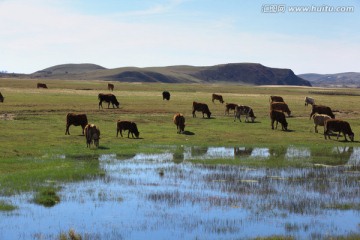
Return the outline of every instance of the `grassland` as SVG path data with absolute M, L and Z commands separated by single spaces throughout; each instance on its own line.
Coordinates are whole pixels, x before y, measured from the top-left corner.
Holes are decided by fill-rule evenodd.
M 359 99 L 360 89 L 329 89 L 298 87 L 278 87 L 264 86 L 260 87 L 232 85 L 170 84 L 115 83 L 114 93 L 120 102 L 120 109 L 107 108 L 105 103 L 104 108 L 99 110 L 97 96 L 99 92 L 107 92 L 107 82 L 99 81 L 86 81 L 44 80 L 49 89 L 36 89 L 37 80 L 0 79 L 0 91 L 6 99 L 0 106 L 0 116 L 1 130 L 0 143 L 1 147 L 0 168 L 0 194 L 6 195 L 24 191 L 39 191 L 57 181 L 76 181 L 92 176 L 100 176 L 104 174 L 99 168 L 97 158 L 99 154 L 113 153 L 127 155 L 139 152 L 151 152 L 158 151 L 154 146 L 182 145 L 191 146 L 230 146 L 283 147 L 291 145 L 311 148 L 319 154 L 335 146 L 359 146 L 358 140 L 360 112 Z M 318 103 L 330 106 L 335 112 L 336 117 L 349 121 L 355 134 L 355 142 L 344 142 L 340 139 L 325 140 L 321 132 L 314 133 L 313 124 L 309 117 L 312 108 L 304 106 L 304 96 L 313 96 Z M 81 127 L 70 126 L 70 136 L 65 135 L 65 117 L 68 112 L 87 113 L 89 122 L 98 125 L 101 131 L 100 147 L 96 149 L 86 148 L 85 138 L 81 134 Z M 293 116 L 288 119 L 290 131 L 271 130 L 270 121 L 268 116 L 270 95 L 281 95 L 289 105 Z M 225 101 L 252 106 L 257 117 L 255 123 L 234 122 L 232 115 L 224 116 L 224 104 L 210 102 L 212 93 L 222 94 Z M 116 138 L 116 123 L 117 119 L 136 121 L 140 134 L 140 139 Z M 201 113 L 197 113 L 197 118 L 192 118 L 192 101 L 208 103 L 212 115 L 212 119 L 203 119 Z M 182 112 L 186 118 L 186 130 L 188 134 L 176 134 L 176 127 L 171 120 L 175 112 Z M 164 89 L 171 92 L 171 101 L 163 101 L 161 94 Z M 325 94 L 328 90 L 332 94 Z

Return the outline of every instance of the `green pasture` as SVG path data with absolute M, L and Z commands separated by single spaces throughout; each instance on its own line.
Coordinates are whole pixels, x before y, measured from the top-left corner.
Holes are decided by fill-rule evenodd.
M 101 176 L 105 174 L 99 169 L 97 158 L 100 154 L 115 153 L 121 155 L 130 155 L 139 152 L 149 153 L 159 151 L 158 145 L 164 150 L 168 146 L 232 146 L 273 147 L 283 148 L 290 145 L 311 148 L 320 155 L 334 146 L 359 146 L 360 116 L 359 96 L 360 89 L 331 89 L 292 87 L 260 87 L 225 84 L 160 84 L 122 83 L 114 82 L 115 88 L 113 92 L 120 103 L 120 109 L 107 108 L 107 104 L 103 103 L 103 109 L 99 109 L 97 95 L 101 93 L 107 93 L 107 82 L 73 80 L 75 81 L 0 79 L 0 91 L 5 98 L 4 102 L 0 104 L 0 118 L 1 128 L 0 143 L 1 147 L 0 168 L 0 194 L 12 194 L 22 191 L 37 191 L 44 187 L 48 187 L 59 181 L 75 181 L 94 176 Z M 355 134 L 355 142 L 344 142 L 342 137 L 337 141 L 335 136 L 330 140 L 324 140 L 321 126 L 318 133 L 314 133 L 313 122 L 309 118 L 311 107 L 304 106 L 304 96 L 314 97 L 317 103 L 330 106 L 335 112 L 336 117 L 349 121 Z M 96 149 L 86 147 L 85 137 L 81 135 L 81 127 L 70 126 L 70 136 L 65 134 L 65 120 L 67 112 L 86 113 L 89 121 L 97 125 L 101 132 L 100 147 Z M 290 132 L 281 131 L 281 124 L 276 131 L 271 129 L 269 114 L 269 95 L 281 95 L 288 104 L 292 112 L 292 117 L 287 118 Z M 257 118 L 255 123 L 245 123 L 245 119 L 234 122 L 233 114 L 224 117 L 225 104 L 211 102 L 211 93 L 222 94 L 225 102 L 251 106 Z M 116 137 L 116 123 L 118 119 L 135 121 L 141 134 L 139 139 L 127 138 L 127 131 L 123 137 Z M 212 113 L 212 119 L 203 118 L 200 112 L 196 112 L 197 118 L 192 117 L 192 101 L 207 103 Z M 186 134 L 178 134 L 171 117 L 178 112 L 183 113 L 186 119 Z M 165 89 L 171 92 L 171 101 L 162 100 L 162 93 Z M 36 82 L 45 82 L 49 89 L 36 89 Z M 274 159 L 274 167 L 278 164 Z

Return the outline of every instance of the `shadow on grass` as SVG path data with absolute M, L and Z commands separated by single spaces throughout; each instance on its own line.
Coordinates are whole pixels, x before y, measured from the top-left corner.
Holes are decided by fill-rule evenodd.
M 190 131 L 184 131 L 183 134 L 186 135 L 195 135 L 195 133 Z

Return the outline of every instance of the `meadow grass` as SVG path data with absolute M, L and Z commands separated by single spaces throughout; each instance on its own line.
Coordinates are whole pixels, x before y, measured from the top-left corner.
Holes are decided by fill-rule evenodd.
M 311 107 L 304 107 L 304 96 L 314 97 L 317 103 L 330 106 L 335 112 L 336 117 L 349 121 L 357 139 L 360 131 L 360 108 L 358 104 L 360 89 L 331 89 L 332 95 L 316 94 L 309 94 L 310 91 L 324 91 L 319 88 L 295 87 L 245 86 L 226 84 L 166 84 L 114 83 L 115 87 L 113 94 L 117 96 L 120 103 L 120 109 L 107 108 L 107 104 L 103 103 L 103 109 L 99 109 L 97 95 L 102 92 L 107 92 L 107 82 L 99 81 L 22 80 L 10 79 L 0 79 L 0 91 L 5 97 L 4 103 L 0 103 L 0 120 L 1 124 L 0 193 L 6 195 L 26 191 L 39 191 L 47 181 L 76 181 L 95 176 L 103 176 L 104 172 L 99 167 L 98 157 L 102 154 L 115 153 L 121 155 L 132 155 L 139 152 L 152 153 L 160 151 L 155 146 L 162 146 L 162 150 L 169 146 L 215 146 L 268 147 L 282 150 L 289 146 L 310 147 L 314 154 L 322 155 L 335 146 L 359 146 L 358 142 L 344 142 L 340 139 L 325 140 L 320 126 L 319 133 L 314 133 L 313 122 L 309 118 Z M 101 134 L 99 149 L 87 148 L 81 127 L 70 126 L 70 136 L 65 134 L 65 120 L 67 112 L 86 113 L 90 123 L 94 123 L 100 128 Z M 287 118 L 290 131 L 281 131 L 281 126 L 276 130 L 271 130 L 269 115 L 269 95 L 279 95 L 283 97 L 292 111 L 292 117 Z M 234 122 L 233 114 L 224 117 L 225 104 L 211 102 L 211 93 L 222 94 L 225 102 L 252 106 L 257 118 L 255 123 L 245 123 L 244 119 Z M 140 132 L 140 139 L 127 138 L 127 131 L 123 137 L 116 137 L 116 123 L 117 119 L 135 121 Z M 197 118 L 192 117 L 192 101 L 207 103 L 212 113 L 211 119 L 203 118 L 201 113 L 197 112 Z M 184 113 L 186 120 L 186 134 L 178 134 L 171 117 L 178 112 Z M 275 158 L 265 164 L 269 166 L 284 166 L 288 163 Z M 250 164 L 264 166 L 263 161 L 245 161 L 229 163 L 233 164 Z M 170 101 L 162 100 L 162 93 L 165 89 L 171 93 Z M 45 82 L 49 89 L 36 89 L 36 82 Z M 334 161 L 324 156 L 324 164 Z M 296 165 L 313 164 L 309 162 L 293 163 Z M 219 160 L 206 162 L 217 164 Z M 347 91 L 352 94 L 343 95 Z M 338 92 L 342 94 L 332 94 Z

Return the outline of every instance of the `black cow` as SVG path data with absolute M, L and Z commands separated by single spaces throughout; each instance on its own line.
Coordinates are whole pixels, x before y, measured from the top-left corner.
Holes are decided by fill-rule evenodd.
M 84 129 L 88 122 L 86 114 L 82 114 L 68 113 L 66 117 L 66 130 L 65 135 L 70 135 L 69 128 L 71 125 L 78 126 L 82 126 L 83 132 L 82 130 L 82 134 L 84 134 Z
M 211 114 L 210 109 L 209 111 L 208 105 L 203 103 L 193 102 L 193 112 L 192 110 L 193 117 L 197 117 L 196 116 L 195 112 L 198 111 L 202 112 L 203 116 L 204 119 L 204 114 L 207 114 L 207 117 L 210 118 Z
M 162 96 L 163 96 L 163 100 L 166 100 L 164 99 L 169 100 L 170 100 L 170 93 L 167 91 L 163 91 Z
M 139 133 L 136 123 L 128 121 L 122 121 L 118 120 L 117 123 L 117 138 L 118 136 L 119 131 L 122 138 L 123 137 L 122 132 L 123 131 L 128 130 L 128 139 L 130 134 L 130 132 L 133 138 L 135 133 L 136 138 L 139 138 L 140 131 Z
M 119 108 L 119 102 L 117 100 L 115 95 L 111 94 L 104 94 L 100 93 L 98 96 L 99 101 L 100 99 L 99 106 L 99 110 L 101 105 L 101 108 L 103 108 L 102 106 L 102 102 L 104 101 L 108 103 L 108 109 L 110 105 L 110 103 L 111 103 L 113 107 L 114 108 L 115 108 L 114 105 L 118 108 Z

